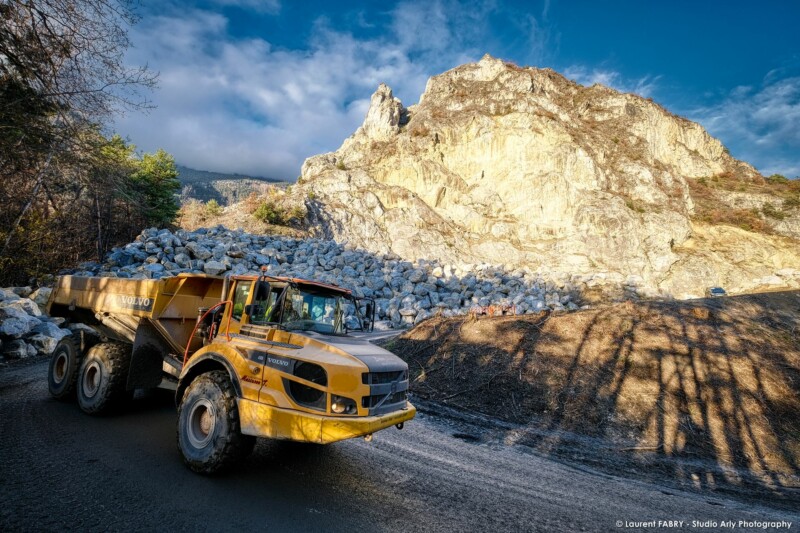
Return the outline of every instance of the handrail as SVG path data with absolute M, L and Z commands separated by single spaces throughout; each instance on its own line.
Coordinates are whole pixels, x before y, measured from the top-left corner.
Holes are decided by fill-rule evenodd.
M 190 347 L 193 338 L 199 326 L 210 312 L 219 307 L 225 305 L 229 304 L 233 305 L 231 300 L 226 300 L 216 304 L 208 309 L 196 323 L 188 340 L 184 354 L 184 357 L 182 365 L 185 366 L 187 360 Z M 228 319 L 226 331 L 226 337 L 229 342 L 230 337 L 228 331 L 230 323 L 230 315 Z

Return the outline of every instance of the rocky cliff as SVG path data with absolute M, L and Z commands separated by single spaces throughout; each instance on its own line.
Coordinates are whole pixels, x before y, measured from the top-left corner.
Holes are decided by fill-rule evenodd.
M 752 166 L 731 157 L 723 145 L 697 124 L 673 115 L 653 101 L 600 86 L 584 87 L 548 69 L 520 68 L 487 55 L 477 63 L 464 65 L 430 79 L 418 105 L 404 107 L 385 84 L 376 90 L 363 125 L 335 152 L 312 157 L 304 163 L 299 187 L 292 192 L 306 201 L 312 227 L 321 235 L 378 253 L 393 252 L 408 260 L 424 259 L 456 264 L 497 264 L 547 273 L 593 274 L 601 272 L 639 286 L 647 292 L 686 297 L 701 294 L 706 286 L 718 284 L 745 291 L 762 284 L 777 271 L 800 268 L 796 242 L 780 235 L 758 235 L 705 224 L 696 220 L 691 182 L 722 175 L 740 184 L 763 184 L 763 178 Z

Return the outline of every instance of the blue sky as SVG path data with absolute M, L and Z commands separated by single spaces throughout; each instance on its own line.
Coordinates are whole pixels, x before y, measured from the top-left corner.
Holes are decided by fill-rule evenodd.
M 141 0 L 141 21 L 131 31 L 133 46 L 127 59 L 133 64 L 146 63 L 160 74 L 160 88 L 150 96 L 157 107 L 147 114 L 129 113 L 116 122 L 116 130 L 146 152 L 161 147 L 174 154 L 179 163 L 195 168 L 295 180 L 305 157 L 333 150 L 362 123 L 370 97 L 379 83 L 386 82 L 406 106 L 418 101 L 428 77 L 489 53 L 519 65 L 551 68 L 584 85 L 599 83 L 652 98 L 674 112 L 699 122 L 727 145 L 734 156 L 749 162 L 764 173 L 800 174 L 800 1 L 607 1 L 460 2 L 454 0 L 389 2 L 254 0 L 207 0 L 191 2 Z

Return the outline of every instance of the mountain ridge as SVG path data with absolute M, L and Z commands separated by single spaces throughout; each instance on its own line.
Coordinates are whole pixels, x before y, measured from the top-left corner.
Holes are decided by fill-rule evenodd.
M 260 192 L 264 185 L 272 185 L 284 183 L 280 179 L 245 175 L 234 173 L 222 173 L 195 169 L 181 165 L 176 165 L 178 172 L 178 178 L 181 184 L 180 201 L 184 204 L 192 199 L 207 202 L 213 199 L 221 205 L 226 206 L 242 201 L 252 192 Z

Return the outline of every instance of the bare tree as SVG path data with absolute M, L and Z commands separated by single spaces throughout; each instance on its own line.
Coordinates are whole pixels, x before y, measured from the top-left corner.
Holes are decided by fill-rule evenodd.
M 144 66 L 129 67 L 124 60 L 130 44 L 128 30 L 138 19 L 130 0 L 0 0 L 0 205 L 0 273 L 14 270 L 12 262 L 20 258 L 12 249 L 15 238 L 24 227 L 27 240 L 35 234 L 26 224 L 36 226 L 41 235 L 63 234 L 66 225 L 77 231 L 85 212 L 93 226 L 110 222 L 93 220 L 110 211 L 100 207 L 98 197 L 113 199 L 112 190 L 123 182 L 116 175 L 98 175 L 99 130 L 115 113 L 125 110 L 140 110 L 151 107 L 146 95 L 156 84 L 157 75 Z M 76 205 L 95 187 L 90 206 Z M 43 253 L 53 253 L 43 240 L 39 245 Z M 106 249 L 106 243 L 99 243 L 95 250 Z M 83 253 L 76 249 L 76 258 Z
M 155 86 L 156 75 L 143 66 L 130 68 L 125 64 L 124 55 L 130 45 L 127 29 L 138 20 L 128 0 L 3 0 L 0 9 L 3 24 L 0 28 L 0 78 L 19 80 L 58 110 L 71 113 L 71 118 L 99 122 L 121 108 L 140 108 L 149 106 L 145 91 Z

